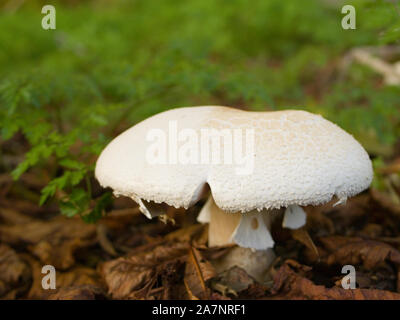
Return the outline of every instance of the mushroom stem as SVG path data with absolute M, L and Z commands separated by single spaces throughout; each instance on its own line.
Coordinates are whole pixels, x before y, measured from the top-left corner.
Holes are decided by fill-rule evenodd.
M 270 225 L 276 210 L 253 211 L 248 213 L 228 213 L 219 208 L 215 203 L 211 195 L 199 214 L 198 219 L 201 223 L 209 222 L 209 247 L 221 246 L 233 243 L 240 245 L 232 249 L 222 257 L 214 262 L 214 266 L 219 273 L 229 269 L 236 265 L 244 269 L 247 273 L 260 282 L 264 282 L 270 264 L 274 261 L 275 257 L 274 253 L 272 249 L 274 242 L 269 231 Z
M 226 254 L 219 258 L 213 261 L 212 263 L 217 273 L 219 274 L 230 269 L 235 266 L 237 266 L 243 269 L 252 277 L 257 281 L 261 283 L 265 282 L 270 280 L 269 272 L 269 268 L 276 257 L 274 252 L 272 248 L 264 250 L 253 250 L 248 248 L 244 248 L 236 246 L 229 250 Z
M 213 247 L 226 245 L 234 242 L 232 236 L 235 231 L 240 223 L 241 219 L 241 215 L 233 213 L 228 213 L 224 211 L 217 207 L 212 197 L 210 197 L 206 204 L 207 207 L 205 208 L 208 212 L 209 216 L 209 246 Z

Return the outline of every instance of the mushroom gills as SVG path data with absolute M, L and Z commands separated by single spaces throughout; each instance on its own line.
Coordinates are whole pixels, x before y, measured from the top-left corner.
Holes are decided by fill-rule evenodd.
M 252 211 L 252 212 L 241 214 L 241 218 L 239 223 L 237 227 L 233 232 L 231 240 L 235 243 L 242 247 L 246 248 L 250 248 L 256 250 L 265 250 L 274 246 L 274 241 L 269 230 L 270 222 L 270 212 L 264 212 Z
M 296 229 L 300 228 L 305 225 L 306 221 L 306 217 L 307 217 L 305 212 L 300 206 L 296 205 L 291 205 L 286 208 L 286 209 L 284 213 L 284 216 L 282 224 L 283 227 L 291 229 Z

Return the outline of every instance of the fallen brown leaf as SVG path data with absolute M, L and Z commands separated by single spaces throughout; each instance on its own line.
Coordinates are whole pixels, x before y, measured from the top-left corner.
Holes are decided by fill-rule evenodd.
M 43 216 L 43 214 L 48 214 L 50 210 L 51 211 L 49 207 L 42 207 L 38 205 L 38 201 L 34 202 L 19 198 L 11 198 L 7 197 L 5 198 L 0 197 L 0 205 L 3 207 L 11 208 L 21 213 L 31 217 L 36 217 Z M 51 212 L 56 213 L 54 210 Z
M 255 283 L 255 280 L 247 274 L 245 270 L 239 267 L 235 266 L 230 269 L 226 271 L 219 275 L 215 282 L 213 280 L 213 288 L 218 291 L 224 296 L 231 295 L 237 297 L 240 292 L 249 288 L 253 284 Z
M 89 246 L 96 242 L 96 229 L 94 225 L 86 224 L 79 218 L 66 218 L 62 216 L 58 216 L 48 221 L 35 221 L 23 224 L 13 225 L 0 225 L 0 241 L 15 246 L 24 246 L 44 263 L 52 265 L 59 270 L 64 270 L 72 266 L 75 262 L 74 254 L 77 249 Z
M 31 255 L 26 254 L 22 256 L 29 264 L 31 268 L 33 281 L 27 297 L 29 299 L 46 299 L 50 296 L 58 292 L 60 289 L 85 285 L 90 285 L 96 287 L 102 287 L 102 284 L 96 270 L 82 266 L 78 266 L 74 267 L 69 270 L 64 272 L 56 270 L 56 290 L 51 289 L 45 290 L 42 286 L 42 280 L 44 276 L 42 273 L 43 264 Z
M 29 289 L 29 284 L 31 276 L 31 271 L 27 263 L 20 258 L 13 249 L 4 244 L 0 244 L 0 298 L 7 299 L 14 299 L 25 291 Z
M 0 222 L 3 224 L 13 225 L 18 224 L 23 224 L 28 223 L 33 221 L 33 218 L 32 218 L 21 213 L 16 210 L 9 208 L 0 208 Z
M 178 271 L 184 264 L 186 260 L 189 244 L 185 242 L 168 242 L 162 241 L 140 247 L 136 249 L 128 256 L 105 262 L 100 268 L 100 272 L 108 288 L 108 292 L 114 299 L 139 299 L 150 298 L 150 293 L 157 281 L 161 278 L 161 282 L 159 286 L 165 286 L 166 279 L 162 280 L 163 276 L 168 276 L 174 278 L 180 278 Z M 169 279 L 168 283 L 169 285 L 177 279 Z M 169 286 L 162 290 L 171 290 Z
M 164 237 L 168 240 L 178 240 L 184 242 L 188 242 L 195 241 L 197 246 L 198 245 L 204 244 L 208 241 L 203 237 L 204 231 L 207 231 L 208 226 L 207 226 L 203 224 L 196 224 L 183 228 L 181 228 L 168 234 Z
M 48 300 L 102 300 L 107 298 L 102 288 L 94 285 L 78 285 L 62 288 L 58 292 L 51 294 L 48 298 Z
M 324 260 L 328 265 L 337 264 L 343 265 L 348 264 L 357 265 L 361 264 L 368 269 L 373 269 L 386 262 L 391 262 L 400 267 L 400 252 L 396 249 L 386 243 L 354 237 L 334 236 L 320 238 L 319 240 L 327 251 L 330 253 Z
M 327 288 L 321 285 L 315 285 L 312 281 L 305 277 L 305 274 L 311 270 L 309 267 L 301 265 L 295 261 L 291 260 L 287 260 L 280 268 L 274 278 L 273 294 L 267 299 L 289 299 L 302 300 L 306 299 L 321 300 L 400 300 L 400 294 L 384 290 L 370 289 L 348 289 L 348 290 L 338 287 Z
M 189 295 L 190 296 L 202 299 L 208 299 L 210 294 L 209 289 L 206 285 L 207 280 L 208 281 L 216 275 L 215 271 L 211 263 L 204 259 L 199 250 L 190 246 L 188 252 L 188 257 L 185 270 L 184 282 Z

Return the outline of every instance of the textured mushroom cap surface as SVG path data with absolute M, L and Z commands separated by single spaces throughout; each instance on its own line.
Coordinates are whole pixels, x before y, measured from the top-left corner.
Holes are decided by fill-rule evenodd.
M 336 125 L 320 116 L 305 111 L 295 110 L 268 112 L 249 112 L 227 107 L 207 106 L 205 107 L 190 107 L 173 109 L 148 118 L 127 130 L 111 141 L 101 154 L 97 162 L 95 172 L 96 177 L 103 187 L 111 187 L 117 195 L 129 196 L 143 206 L 142 200 L 166 203 L 175 207 L 188 207 L 197 202 L 201 191 L 208 183 L 217 206 L 228 212 L 247 212 L 255 209 L 259 210 L 286 207 L 290 205 L 318 205 L 330 201 L 334 195 L 343 200 L 365 190 L 371 183 L 373 174 L 371 162 L 368 155 L 361 145 L 349 134 Z M 221 163 L 176 163 L 155 164 L 149 163 L 146 153 L 153 142 L 147 140 L 149 130 L 160 129 L 168 135 L 171 121 L 175 122 L 178 133 L 183 129 L 194 129 L 200 135 L 202 129 L 243 129 L 243 156 L 246 152 L 245 130 L 254 128 L 253 171 L 249 174 L 237 174 L 237 163 L 224 164 L 223 157 Z M 224 138 L 219 145 L 222 156 L 224 153 Z M 180 141 L 178 148 L 186 142 Z

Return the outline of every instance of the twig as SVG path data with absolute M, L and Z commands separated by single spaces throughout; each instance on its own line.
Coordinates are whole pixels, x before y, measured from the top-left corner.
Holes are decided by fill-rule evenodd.
M 205 294 L 207 294 L 207 288 L 205 284 L 204 278 L 199 264 L 196 256 L 192 246 L 190 246 L 189 253 L 189 257 L 192 261 L 199 279 L 200 281 L 201 286 Z
M 350 53 L 343 58 L 341 69 L 347 69 L 348 67 L 354 60 L 369 67 L 376 72 L 380 74 L 384 77 L 384 83 L 391 85 L 400 85 L 400 62 L 395 63 L 391 64 L 382 59 L 381 56 L 386 57 L 400 53 L 400 47 L 364 47 L 360 48 L 356 48 L 350 51 Z
M 118 255 L 112 244 L 107 237 L 107 230 L 105 225 L 100 223 L 97 226 L 96 230 L 97 232 L 97 236 L 99 243 L 103 250 L 112 256 L 118 256 Z

